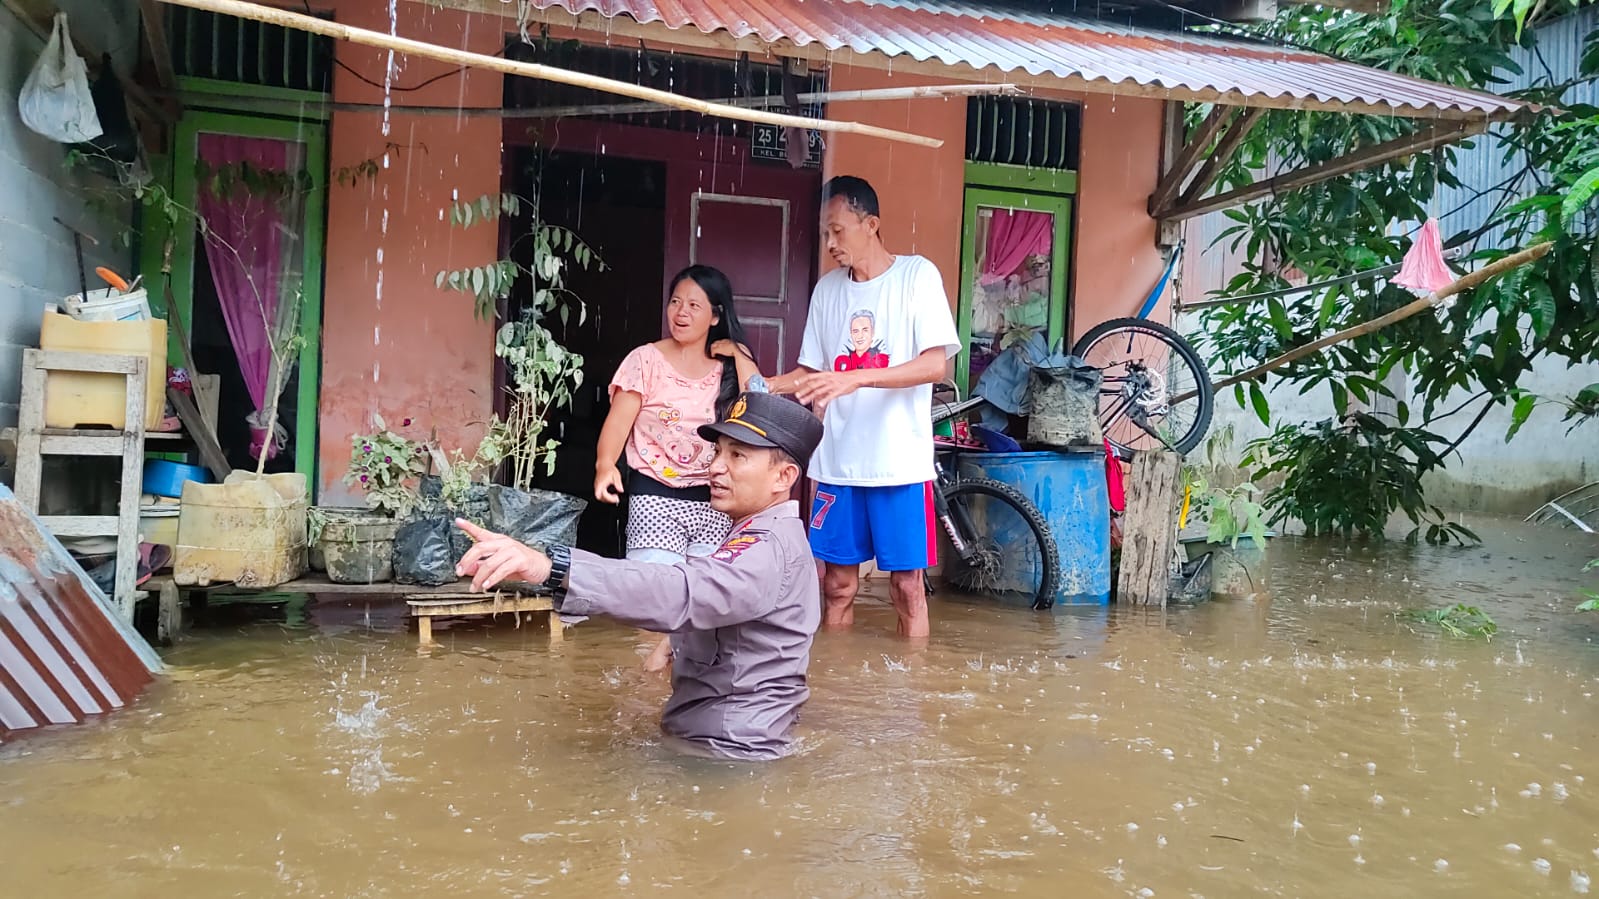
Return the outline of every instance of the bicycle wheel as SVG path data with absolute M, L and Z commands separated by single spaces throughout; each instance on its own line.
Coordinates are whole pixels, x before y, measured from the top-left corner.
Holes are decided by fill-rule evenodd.
M 1203 362 L 1190 344 L 1170 327 L 1135 317 L 1109 320 L 1087 332 L 1075 345 L 1073 353 L 1102 372 L 1100 419 L 1105 436 L 1124 460 L 1135 451 L 1167 447 L 1184 454 L 1195 448 L 1205 436 L 1213 414 L 1214 391 Z
M 946 577 L 960 589 L 980 593 L 1025 595 L 1035 610 L 1052 607 L 1060 579 L 1060 559 L 1051 529 L 1037 507 L 1015 488 L 993 480 L 974 478 L 957 480 L 939 489 L 949 512 L 943 526 L 961 529 L 960 542 L 969 548 L 964 556 L 957 552 L 945 570 Z

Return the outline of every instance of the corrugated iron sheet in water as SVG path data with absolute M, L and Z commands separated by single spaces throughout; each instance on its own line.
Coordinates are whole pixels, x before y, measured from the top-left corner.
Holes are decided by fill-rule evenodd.
M 161 663 L 146 642 L 110 612 L 103 596 L 61 545 L 4 485 L 0 485 L 0 738 L 42 726 L 74 723 L 127 706 L 150 681 Z

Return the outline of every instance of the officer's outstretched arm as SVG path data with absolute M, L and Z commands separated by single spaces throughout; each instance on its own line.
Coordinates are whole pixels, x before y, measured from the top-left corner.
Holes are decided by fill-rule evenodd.
M 659 632 L 709 630 L 755 620 L 771 611 L 779 600 L 784 567 L 779 548 L 761 535 L 745 534 L 709 557 L 691 559 L 673 566 L 602 558 L 591 554 L 574 552 L 561 612 L 582 615 L 605 614 L 621 622 Z

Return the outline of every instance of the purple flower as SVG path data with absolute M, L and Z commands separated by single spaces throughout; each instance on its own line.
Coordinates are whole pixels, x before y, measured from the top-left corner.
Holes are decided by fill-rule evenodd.
M 384 459 L 385 463 L 391 463 L 393 458 L 389 456 L 385 456 Z
M 408 427 L 412 425 L 412 418 L 405 418 L 402 423 L 402 427 Z
M 372 452 L 372 446 L 369 444 L 363 444 L 363 452 L 369 453 Z
M 360 478 L 360 481 L 364 484 L 368 482 L 368 476 L 363 474 Z

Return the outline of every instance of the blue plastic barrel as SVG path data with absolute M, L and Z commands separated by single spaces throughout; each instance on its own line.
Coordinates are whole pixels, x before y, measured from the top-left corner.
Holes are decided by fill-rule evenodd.
M 1012 486 L 1033 501 L 1050 525 L 1060 557 L 1061 575 L 1056 604 L 1103 605 L 1110 603 L 1110 514 L 1103 449 L 1094 448 L 1081 451 L 1059 452 L 972 453 L 960 456 L 960 471 L 963 476 L 988 478 Z M 1033 540 L 1018 516 L 993 517 L 987 524 L 996 530 L 991 536 L 1003 547 L 1007 540 Z M 1041 576 L 1036 560 L 1029 569 L 1009 572 L 998 586 L 1003 591 L 1036 592 Z

